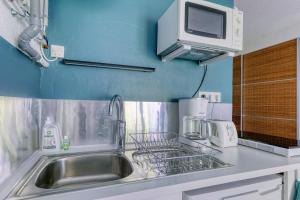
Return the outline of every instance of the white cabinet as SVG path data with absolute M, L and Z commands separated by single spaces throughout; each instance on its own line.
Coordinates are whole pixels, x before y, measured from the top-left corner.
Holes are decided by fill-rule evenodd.
M 115 196 L 104 198 L 94 199 L 97 200 L 182 200 L 182 191 L 178 190 L 171 189 L 167 187 L 163 187 L 161 188 L 154 189 L 148 190 L 146 190 L 138 192 L 131 193 Z
M 164 187 L 148 190 L 104 198 L 100 198 L 96 200 L 282 200 L 282 177 L 279 175 L 271 175 L 269 176 L 252 179 L 208 187 L 183 192 L 179 189 L 175 189 L 174 187 Z
M 282 200 L 282 177 L 279 175 L 272 175 L 268 176 L 231 183 L 215 186 L 189 191 L 183 193 L 183 200 Z

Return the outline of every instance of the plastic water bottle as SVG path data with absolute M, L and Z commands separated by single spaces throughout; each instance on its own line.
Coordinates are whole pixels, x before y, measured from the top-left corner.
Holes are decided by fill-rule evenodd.
M 63 145 L 62 146 L 63 150 L 67 151 L 68 149 L 69 151 L 70 145 L 70 141 L 68 136 L 66 134 L 63 139 Z

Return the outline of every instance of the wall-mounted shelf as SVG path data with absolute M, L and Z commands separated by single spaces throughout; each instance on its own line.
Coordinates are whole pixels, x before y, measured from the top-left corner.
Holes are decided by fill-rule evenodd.
M 208 59 L 210 60 L 203 61 L 199 61 L 199 65 L 201 66 L 206 65 L 213 62 L 224 59 L 228 57 L 234 57 L 235 55 L 235 53 L 229 52 L 226 53 L 221 55 L 220 55 L 214 58 Z
M 121 70 L 125 70 L 141 72 L 154 72 L 155 70 L 155 68 L 150 67 L 146 67 L 127 65 L 116 64 L 106 63 L 95 62 L 85 61 L 75 60 L 67 59 L 63 59 L 62 62 L 63 64 L 68 65 L 79 66 L 84 67 L 103 68 L 114 69 Z
M 203 46 L 194 46 L 183 44 L 179 42 L 168 49 L 160 55 L 163 62 L 170 61 L 174 59 L 180 59 L 191 60 L 199 62 L 199 65 L 205 65 L 214 61 L 223 59 L 227 57 L 234 57 L 235 53 L 233 52 L 225 51 L 211 48 Z

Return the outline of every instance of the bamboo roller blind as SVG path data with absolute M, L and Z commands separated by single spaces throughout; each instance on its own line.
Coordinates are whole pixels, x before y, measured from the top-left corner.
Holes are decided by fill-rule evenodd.
M 234 58 L 233 75 L 233 119 L 237 126 L 238 130 L 248 134 L 258 134 L 291 139 L 297 139 L 296 123 L 297 115 L 296 111 L 297 105 L 297 40 L 292 40 L 277 45 L 260 50 L 241 56 Z

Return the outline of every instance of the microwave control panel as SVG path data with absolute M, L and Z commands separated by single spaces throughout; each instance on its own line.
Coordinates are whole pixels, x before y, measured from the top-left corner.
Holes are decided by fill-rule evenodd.
M 234 9 L 233 12 L 233 48 L 234 48 L 242 50 L 243 48 L 243 12 L 236 9 Z

